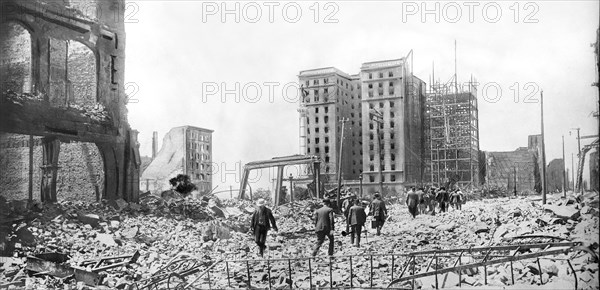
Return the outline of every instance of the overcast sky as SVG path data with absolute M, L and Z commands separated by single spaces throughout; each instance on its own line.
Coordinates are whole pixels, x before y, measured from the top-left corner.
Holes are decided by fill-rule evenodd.
M 396 2 L 392 1 L 302 2 L 227 2 L 175 1 L 131 1 L 126 12 L 127 51 L 126 76 L 133 103 L 129 104 L 129 120 L 133 128 L 140 130 L 141 155 L 151 155 L 151 131 L 158 131 L 161 139 L 173 126 L 190 125 L 213 129 L 213 161 L 229 170 L 250 161 L 299 153 L 297 77 L 300 70 L 332 66 L 351 74 L 358 73 L 363 62 L 400 58 L 413 51 L 414 74 L 429 84 L 434 62 L 436 80 L 447 81 L 454 74 L 454 40 L 457 42 L 457 74 L 460 82 L 467 82 L 472 75 L 479 83 L 480 149 L 486 151 L 511 151 L 527 144 L 527 136 L 540 133 L 539 90 L 544 91 L 546 146 L 547 162 L 562 156 L 561 135 L 565 135 L 567 164 L 570 168 L 570 156 L 577 146 L 575 136 L 569 136 L 569 128 L 580 127 L 583 135 L 597 134 L 597 124 L 591 114 L 597 107 L 598 90 L 590 85 L 596 80 L 595 56 L 590 44 L 596 41 L 596 30 L 599 25 L 599 1 L 561 1 L 517 2 L 511 1 L 485 2 Z M 222 183 L 223 173 L 222 167 L 212 181 L 222 189 L 238 185 L 232 174 Z M 233 12 L 224 15 L 223 7 Z

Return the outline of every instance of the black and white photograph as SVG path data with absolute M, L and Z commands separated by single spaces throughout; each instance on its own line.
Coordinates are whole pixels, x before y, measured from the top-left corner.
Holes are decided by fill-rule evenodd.
M 196 289 L 600 289 L 600 188 L 599 183 L 600 85 L 600 0 L 493 0 L 489 1 L 389 0 L 208 1 L 194 0 L 0 0 L 0 289 L 129 290 Z

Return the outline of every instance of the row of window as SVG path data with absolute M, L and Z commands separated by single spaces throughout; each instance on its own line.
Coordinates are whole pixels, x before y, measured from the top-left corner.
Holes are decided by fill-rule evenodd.
M 210 170 L 210 164 L 204 164 L 199 162 L 195 162 L 191 161 L 193 162 L 188 162 L 188 169 L 191 170 L 202 170 L 200 171 Z
M 208 135 L 197 132 L 192 132 L 194 131 L 188 133 L 189 140 L 190 139 L 195 140 L 199 140 L 205 142 L 210 142 L 210 136 Z
M 388 77 L 394 77 L 394 75 L 393 71 L 388 71 L 387 74 Z M 384 78 L 384 72 L 379 72 L 378 74 L 378 78 Z M 372 72 L 368 74 L 368 78 L 371 79 L 373 79 L 374 74 Z
M 206 144 L 202 144 L 194 142 L 190 142 L 192 143 L 188 143 L 188 147 L 195 151 L 204 152 L 210 152 L 210 145 Z
M 392 175 L 389 175 L 389 181 L 391 182 L 395 182 L 396 180 L 396 175 L 394 174 L 390 174 Z M 370 175 L 369 177 L 369 181 L 371 182 L 375 182 L 375 177 L 374 175 Z M 384 182 L 388 181 L 386 177 L 388 175 L 384 175 L 383 178 L 383 182 Z

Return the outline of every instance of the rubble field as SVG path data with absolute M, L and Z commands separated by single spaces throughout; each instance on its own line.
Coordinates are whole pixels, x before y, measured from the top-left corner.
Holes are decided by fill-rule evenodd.
M 197 200 L 167 199 L 147 195 L 138 205 L 121 200 L 96 203 L 62 202 L 47 205 L 0 200 L 0 214 L 3 232 L 8 232 L 2 245 L 5 254 L 0 259 L 0 289 L 132 289 L 173 261 L 183 256 L 196 257 L 200 262 L 200 272 L 220 259 L 233 262 L 216 264 L 210 271 L 211 288 L 247 288 L 247 263 L 232 260 L 249 260 L 252 287 L 284 289 L 291 287 L 308 288 L 310 277 L 314 287 L 350 287 L 350 276 L 347 255 L 358 255 L 353 258 L 353 287 L 370 287 L 370 254 L 408 253 L 420 251 L 515 244 L 520 236 L 534 235 L 555 237 L 555 241 L 580 241 L 591 253 L 577 252 L 541 257 L 539 267 L 534 259 L 513 262 L 515 282 L 512 286 L 509 263 L 487 266 L 487 286 L 484 278 L 483 267 L 464 270 L 461 276 L 462 288 L 495 289 L 575 289 L 574 279 L 566 258 L 570 260 L 577 275 L 579 289 L 599 289 L 598 258 L 599 221 L 598 193 L 588 193 L 584 195 L 549 195 L 547 205 L 542 205 L 540 196 L 490 199 L 466 201 L 461 210 L 450 209 L 447 213 L 417 215 L 413 220 L 404 204 L 388 204 L 390 215 L 379 237 L 370 228 L 363 234 L 360 249 L 351 245 L 349 237 L 343 237 L 341 233 L 346 228 L 342 214 L 336 217 L 335 254 L 330 270 L 326 241 L 320 250 L 318 258 L 312 261 L 312 278 L 308 271 L 308 260 L 280 261 L 268 262 L 264 259 L 308 257 L 316 240 L 313 230 L 312 213 L 320 204 L 316 201 L 305 201 L 273 208 L 279 232 L 270 231 L 264 258 L 259 257 L 249 227 L 254 206 L 248 201 L 208 199 Z M 79 275 L 58 275 L 51 271 L 32 271 L 32 257 L 43 257 L 42 253 L 61 253 L 66 258 L 54 264 L 70 269 L 79 269 Z M 391 273 L 390 256 L 373 256 L 373 287 L 387 287 Z M 459 275 L 453 272 L 439 276 L 441 288 L 458 288 Z M 415 288 L 435 288 L 435 277 L 429 276 L 415 280 Z M 82 272 L 98 274 L 93 284 L 80 278 Z M 194 282 L 194 288 L 208 288 L 206 276 Z M 393 272 L 398 276 L 405 261 L 398 257 Z M 415 264 L 414 273 L 424 272 L 428 265 L 422 262 Z M 107 258 L 104 265 L 114 265 L 99 272 L 100 264 L 93 264 L 101 258 Z M 126 262 L 120 263 L 118 256 L 124 256 Z M 411 287 L 407 283 L 393 287 Z M 328 278 L 331 269 L 332 285 Z M 473 262 L 466 257 L 464 263 Z

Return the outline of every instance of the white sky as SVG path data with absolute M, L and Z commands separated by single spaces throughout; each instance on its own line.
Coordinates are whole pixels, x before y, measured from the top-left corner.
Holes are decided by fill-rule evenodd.
M 190 125 L 213 129 L 213 161 L 231 171 L 246 162 L 299 153 L 297 102 L 287 101 L 296 97 L 295 87 L 282 93 L 284 84 L 297 83 L 299 70 L 334 66 L 350 74 L 358 73 L 363 62 L 404 57 L 412 48 L 414 56 L 414 74 L 429 84 L 434 62 L 436 79 L 446 82 L 454 73 L 454 40 L 457 40 L 458 78 L 463 83 L 472 75 L 481 83 L 479 93 L 480 149 L 486 151 L 510 151 L 527 144 L 527 136 L 540 133 L 540 103 L 524 103 L 523 98 L 537 86 L 544 91 L 546 145 L 547 162 L 562 156 L 561 137 L 564 133 L 568 168 L 571 153 L 576 151 L 577 140 L 569 134 L 569 128 L 580 127 L 583 135 L 597 134 L 597 122 L 591 115 L 597 105 L 598 89 L 590 85 L 596 80 L 595 56 L 590 44 L 596 41 L 596 30 L 599 25 L 599 1 L 543 1 L 527 3 L 510 1 L 486 2 L 448 2 L 368 1 L 320 2 L 317 10 L 314 1 L 300 2 L 283 2 L 273 8 L 270 20 L 269 2 L 228 2 L 225 7 L 234 11 L 235 3 L 239 3 L 239 22 L 232 13 L 222 22 L 222 2 L 180 1 L 131 1 L 127 10 L 127 40 L 126 81 L 139 89 L 132 98 L 139 101 L 129 105 L 129 120 L 133 128 L 140 130 L 141 155 L 151 155 L 151 131 L 158 131 L 161 139 L 173 126 Z M 233 174 L 225 175 L 221 167 L 212 182 L 222 190 L 238 183 Z M 495 103 L 484 100 L 483 84 L 497 84 L 501 89 L 501 99 Z M 232 90 L 239 82 L 240 93 L 227 95 L 224 103 L 221 88 L 212 96 L 203 93 L 215 83 Z M 422 15 L 424 8 L 434 10 L 437 2 L 440 20 L 436 23 L 434 14 Z M 520 87 L 520 101 L 513 100 L 517 81 Z M 302 13 L 298 21 L 293 23 L 296 4 Z M 485 97 L 489 100 L 497 96 L 492 86 Z M 277 83 L 271 101 L 268 83 Z M 262 94 L 257 97 L 254 82 L 262 87 Z M 262 14 L 257 23 L 251 23 L 256 17 L 257 6 Z M 325 23 L 329 13 L 337 23 Z M 456 6 L 461 9 L 461 16 L 456 19 Z M 496 7 L 501 13 L 496 24 Z M 210 15 L 210 8 L 217 8 L 216 14 Z M 287 3 L 287 20 L 283 15 Z M 469 4 L 473 8 L 470 21 Z M 582 146 L 592 140 L 584 139 Z M 523 87 L 530 82 L 535 86 Z M 539 99 L 539 91 L 533 98 Z

